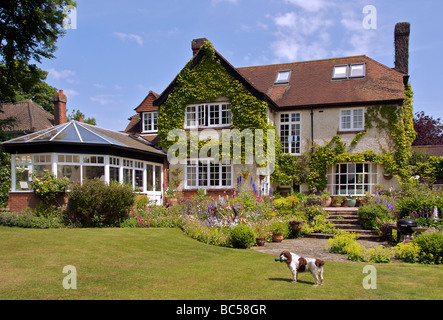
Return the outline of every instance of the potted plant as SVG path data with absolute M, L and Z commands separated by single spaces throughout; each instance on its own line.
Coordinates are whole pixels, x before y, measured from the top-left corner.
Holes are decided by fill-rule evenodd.
M 272 239 L 273 242 L 280 242 L 283 240 L 286 229 L 286 228 L 285 224 L 278 222 L 274 222 L 271 227 Z
M 332 201 L 331 197 L 329 192 L 325 191 L 321 193 L 320 197 L 321 205 L 324 207 L 329 207 L 331 205 Z
M 256 245 L 259 246 L 264 246 L 265 244 L 265 231 L 261 229 L 257 229 L 259 230 L 256 230 Z
M 332 206 L 337 207 L 341 207 L 343 203 L 345 198 L 342 196 L 336 196 L 332 198 Z
M 347 198 L 346 201 L 348 207 L 355 207 L 356 205 L 357 200 L 351 196 Z
M 301 229 L 302 229 L 303 225 L 302 221 L 290 221 L 289 224 L 290 228 L 296 237 L 298 237 L 299 234 Z
M 310 205 L 321 205 L 321 200 L 319 195 L 318 197 L 315 193 L 307 197 L 307 204 Z

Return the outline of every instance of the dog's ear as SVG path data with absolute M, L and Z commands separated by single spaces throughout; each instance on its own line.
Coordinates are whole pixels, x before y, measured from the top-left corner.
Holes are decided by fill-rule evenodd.
M 287 261 L 286 259 L 287 264 L 290 264 L 292 261 L 292 256 L 290 252 L 288 251 L 283 251 L 282 254 L 286 257 Z

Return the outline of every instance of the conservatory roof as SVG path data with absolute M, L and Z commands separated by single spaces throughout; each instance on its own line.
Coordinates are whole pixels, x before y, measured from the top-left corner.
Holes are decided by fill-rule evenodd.
M 73 120 L 69 122 L 61 124 L 57 126 L 48 128 L 31 134 L 26 135 L 4 142 L 3 146 L 14 145 L 25 145 L 38 143 L 43 144 L 60 143 L 71 144 L 90 145 L 113 146 L 133 149 L 137 149 L 143 151 L 163 155 L 164 153 L 156 148 L 148 141 L 142 138 L 138 138 L 130 135 L 101 128 L 78 121 Z

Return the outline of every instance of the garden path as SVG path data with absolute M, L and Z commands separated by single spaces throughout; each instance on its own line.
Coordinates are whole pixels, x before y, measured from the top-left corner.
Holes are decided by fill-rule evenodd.
M 283 250 L 287 250 L 303 257 L 316 258 L 326 261 L 341 262 L 354 262 L 347 259 L 347 255 L 342 254 L 330 253 L 327 248 L 329 247 L 327 239 L 303 238 L 296 239 L 292 239 L 284 240 L 280 243 L 270 242 L 272 243 L 266 243 L 263 247 L 255 246 L 251 248 L 256 251 L 273 255 L 277 258 Z M 363 240 L 357 240 L 358 243 L 362 245 L 367 249 L 379 246 L 385 247 L 390 245 L 386 242 L 379 242 Z

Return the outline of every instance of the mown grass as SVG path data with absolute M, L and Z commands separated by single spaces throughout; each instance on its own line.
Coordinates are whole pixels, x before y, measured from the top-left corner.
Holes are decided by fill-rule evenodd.
M 377 290 L 367 290 L 362 287 L 364 263 L 351 263 L 325 262 L 325 285 L 313 288 L 313 277 L 306 273 L 299 275 L 299 283 L 292 285 L 289 271 L 284 264 L 274 262 L 273 256 L 253 251 L 216 247 L 200 243 L 186 236 L 178 229 L 54 229 L 42 230 L 0 227 L 0 299 L 185 299 L 252 299 L 432 299 L 443 299 L 443 266 L 434 266 L 402 263 L 374 264 L 377 271 Z M 62 272 L 65 265 L 74 265 L 77 271 L 77 290 L 64 290 L 62 283 L 65 276 Z

